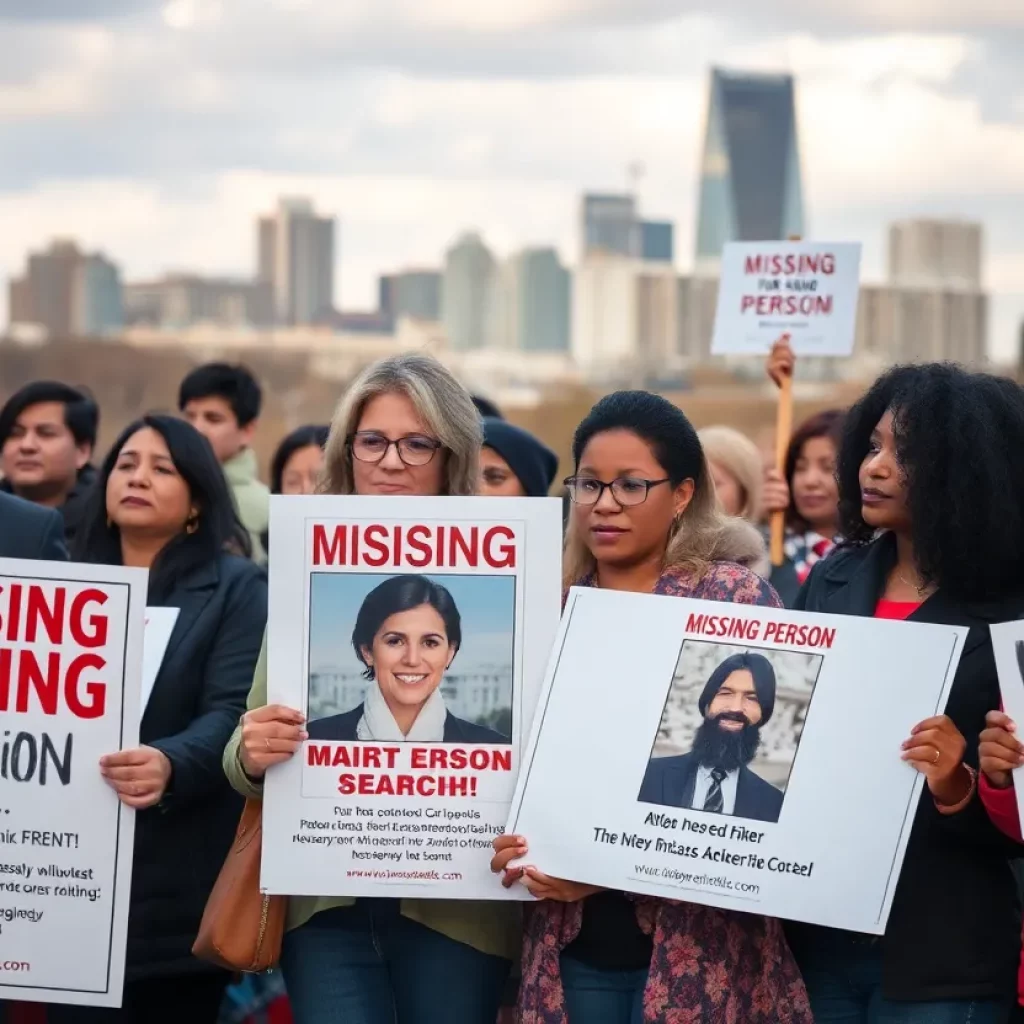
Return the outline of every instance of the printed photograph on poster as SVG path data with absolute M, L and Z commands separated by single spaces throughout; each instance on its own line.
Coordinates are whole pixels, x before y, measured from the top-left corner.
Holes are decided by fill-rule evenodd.
M 135 813 L 121 803 L 99 771 L 101 756 L 138 745 L 147 574 L 144 569 L 0 560 L 0 720 L 0 967 L 0 999 L 118 1008 L 122 1004 Z
M 529 894 L 504 889 L 490 870 L 491 843 L 504 824 L 558 622 L 560 603 L 561 504 L 557 499 L 341 497 L 319 496 L 271 503 L 270 602 L 268 641 L 268 700 L 303 711 L 309 736 L 292 759 L 268 771 L 264 792 L 261 885 L 269 894 L 521 900 Z
M 552 876 L 597 886 L 874 934 L 883 934 L 923 788 L 924 776 L 901 758 L 902 745 L 917 723 L 942 712 L 959 660 L 967 628 L 847 616 L 834 616 L 588 588 L 573 588 L 566 604 L 505 831 L 524 837 L 530 850 L 525 862 Z M 628 643 L 630 625 L 644 625 L 644 643 Z M 845 763 L 848 751 L 856 751 L 856 772 Z
M 688 640 L 682 646 L 639 795 L 639 802 L 698 810 L 759 821 L 778 822 L 809 703 L 822 661 L 821 655 Z
M 338 574 L 313 572 L 310 579 L 310 665 L 307 720 L 310 739 L 389 742 L 510 744 L 512 740 L 515 576 Z

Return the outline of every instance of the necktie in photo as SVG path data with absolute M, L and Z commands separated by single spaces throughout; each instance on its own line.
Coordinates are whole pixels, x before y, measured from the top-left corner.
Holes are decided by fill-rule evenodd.
M 721 784 L 727 774 L 725 770 L 719 767 L 714 767 L 711 772 L 712 782 L 705 800 L 703 810 L 714 813 L 722 813 L 724 805 L 724 801 Z

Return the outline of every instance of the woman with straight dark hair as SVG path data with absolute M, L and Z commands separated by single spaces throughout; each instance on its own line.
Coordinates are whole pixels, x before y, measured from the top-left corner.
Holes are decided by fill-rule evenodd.
M 270 490 L 272 495 L 308 495 L 316 493 L 324 465 L 324 448 L 327 442 L 329 427 L 325 425 L 305 425 L 294 430 L 284 437 L 278 446 L 272 458 L 270 470 Z M 269 552 L 269 529 L 261 534 L 261 544 L 265 552 Z
M 1000 700 L 989 625 L 1024 617 L 1024 391 L 1010 380 L 965 371 L 948 363 L 899 367 L 883 375 L 848 414 L 840 452 L 838 476 L 843 547 L 813 570 L 796 604 L 806 611 L 957 625 L 970 628 L 944 713 L 907 726 L 908 737 L 898 755 L 926 778 L 884 938 L 794 924 L 790 932 L 817 1023 L 1002 1024 L 1013 1000 L 1021 936 L 1016 885 L 1008 859 L 1020 850 L 991 823 L 976 790 L 979 737 Z
M 461 615 L 448 589 L 422 575 L 395 576 L 378 585 L 367 595 L 358 611 L 351 640 L 357 658 L 366 666 L 362 676 L 376 685 L 368 687 L 363 701 L 353 710 L 310 722 L 308 732 L 311 739 L 388 742 L 509 743 L 510 739 L 489 728 L 458 718 L 446 709 L 440 686 L 462 643 Z
M 139 747 L 107 754 L 96 767 L 124 804 L 137 811 L 124 997 L 122 1009 L 50 1006 L 47 1011 L 49 1024 L 214 1024 L 230 974 L 195 959 L 191 953 L 205 904 L 232 840 L 242 806 L 220 771 L 221 752 L 241 714 L 267 617 L 267 590 L 264 572 L 248 559 L 248 538 L 236 515 L 224 475 L 207 441 L 186 421 L 152 414 L 132 424 L 120 435 L 103 464 L 73 552 L 78 561 L 148 568 L 150 605 L 177 608 L 180 612 L 141 722 Z
M 778 919 L 611 891 L 546 875 L 539 864 L 509 870 L 507 865 L 528 855 L 528 837 L 508 835 L 496 839 L 492 870 L 503 873 L 504 885 L 523 883 L 540 902 L 527 906 L 518 1017 L 521 1024 L 666 1024 L 677 1021 L 741 1021 L 745 1024 L 811 1024 L 806 994 Z M 598 402 L 576 430 L 573 446 L 574 474 L 565 481 L 573 501 L 564 559 L 563 584 L 775 607 L 781 605 L 770 585 L 739 563 L 761 548 L 762 541 L 754 526 L 719 511 L 711 474 L 697 434 L 681 410 L 657 395 L 632 391 L 613 393 Z M 622 643 L 636 642 L 633 629 L 623 624 Z

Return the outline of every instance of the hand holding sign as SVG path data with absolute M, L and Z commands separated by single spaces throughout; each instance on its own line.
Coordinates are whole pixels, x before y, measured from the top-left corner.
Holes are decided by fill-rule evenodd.
M 242 740 L 240 751 L 242 766 L 247 775 L 255 779 L 262 778 L 268 768 L 291 758 L 308 735 L 304 728 L 305 719 L 302 713 L 275 703 L 246 712 L 242 720 Z
M 965 739 L 948 716 L 942 715 L 926 719 L 913 728 L 909 739 L 904 742 L 902 758 L 924 775 L 928 786 L 937 803 L 953 806 L 961 802 L 970 792 L 971 780 L 963 765 L 963 758 L 966 747 Z
M 1024 764 L 1024 747 L 1014 734 L 1016 730 L 1015 723 L 1004 712 L 990 711 L 986 717 L 986 729 L 980 734 L 979 755 L 980 768 L 992 786 L 1001 789 L 1009 788 L 1012 783 L 1012 771 Z
M 164 753 L 151 746 L 141 746 L 134 749 L 124 750 L 106 755 L 100 759 L 100 771 L 107 783 L 114 789 L 122 803 L 137 810 L 145 809 L 155 805 L 163 798 L 172 774 L 172 765 Z

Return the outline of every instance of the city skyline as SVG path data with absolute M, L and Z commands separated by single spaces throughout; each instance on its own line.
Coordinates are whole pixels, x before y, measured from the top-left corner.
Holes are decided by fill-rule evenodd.
M 0 91 L 0 143 L 9 157 L 0 173 L 0 274 L 20 274 L 25 254 L 64 234 L 120 263 L 128 280 L 154 278 L 178 268 L 229 278 L 251 274 L 251 223 L 278 195 L 307 194 L 339 218 L 340 253 L 335 278 L 343 309 L 374 308 L 378 274 L 410 265 L 435 265 L 460 229 L 475 226 L 500 256 L 525 246 L 555 245 L 565 263 L 576 262 L 576 202 L 581 191 L 625 191 L 629 163 L 640 160 L 647 171 L 638 188 L 642 208 L 676 224 L 676 266 L 690 270 L 695 231 L 702 124 L 709 64 L 798 75 L 805 199 L 813 237 L 863 240 L 865 281 L 884 279 L 887 222 L 922 215 L 980 220 L 986 229 L 986 286 L 993 290 L 994 354 L 1013 355 L 1024 290 L 1024 71 L 1011 59 L 1024 16 L 951 0 L 909 16 L 909 3 L 823 14 L 819 6 L 794 0 L 781 15 L 740 0 L 716 6 L 717 14 L 678 13 L 680 4 L 581 1 L 571 12 L 554 0 L 539 0 L 525 11 L 484 11 L 460 2 L 391 3 L 382 23 L 360 2 L 267 3 L 247 16 L 237 2 L 91 0 L 85 17 L 80 3 L 15 1 L 0 16 L 14 56 Z

